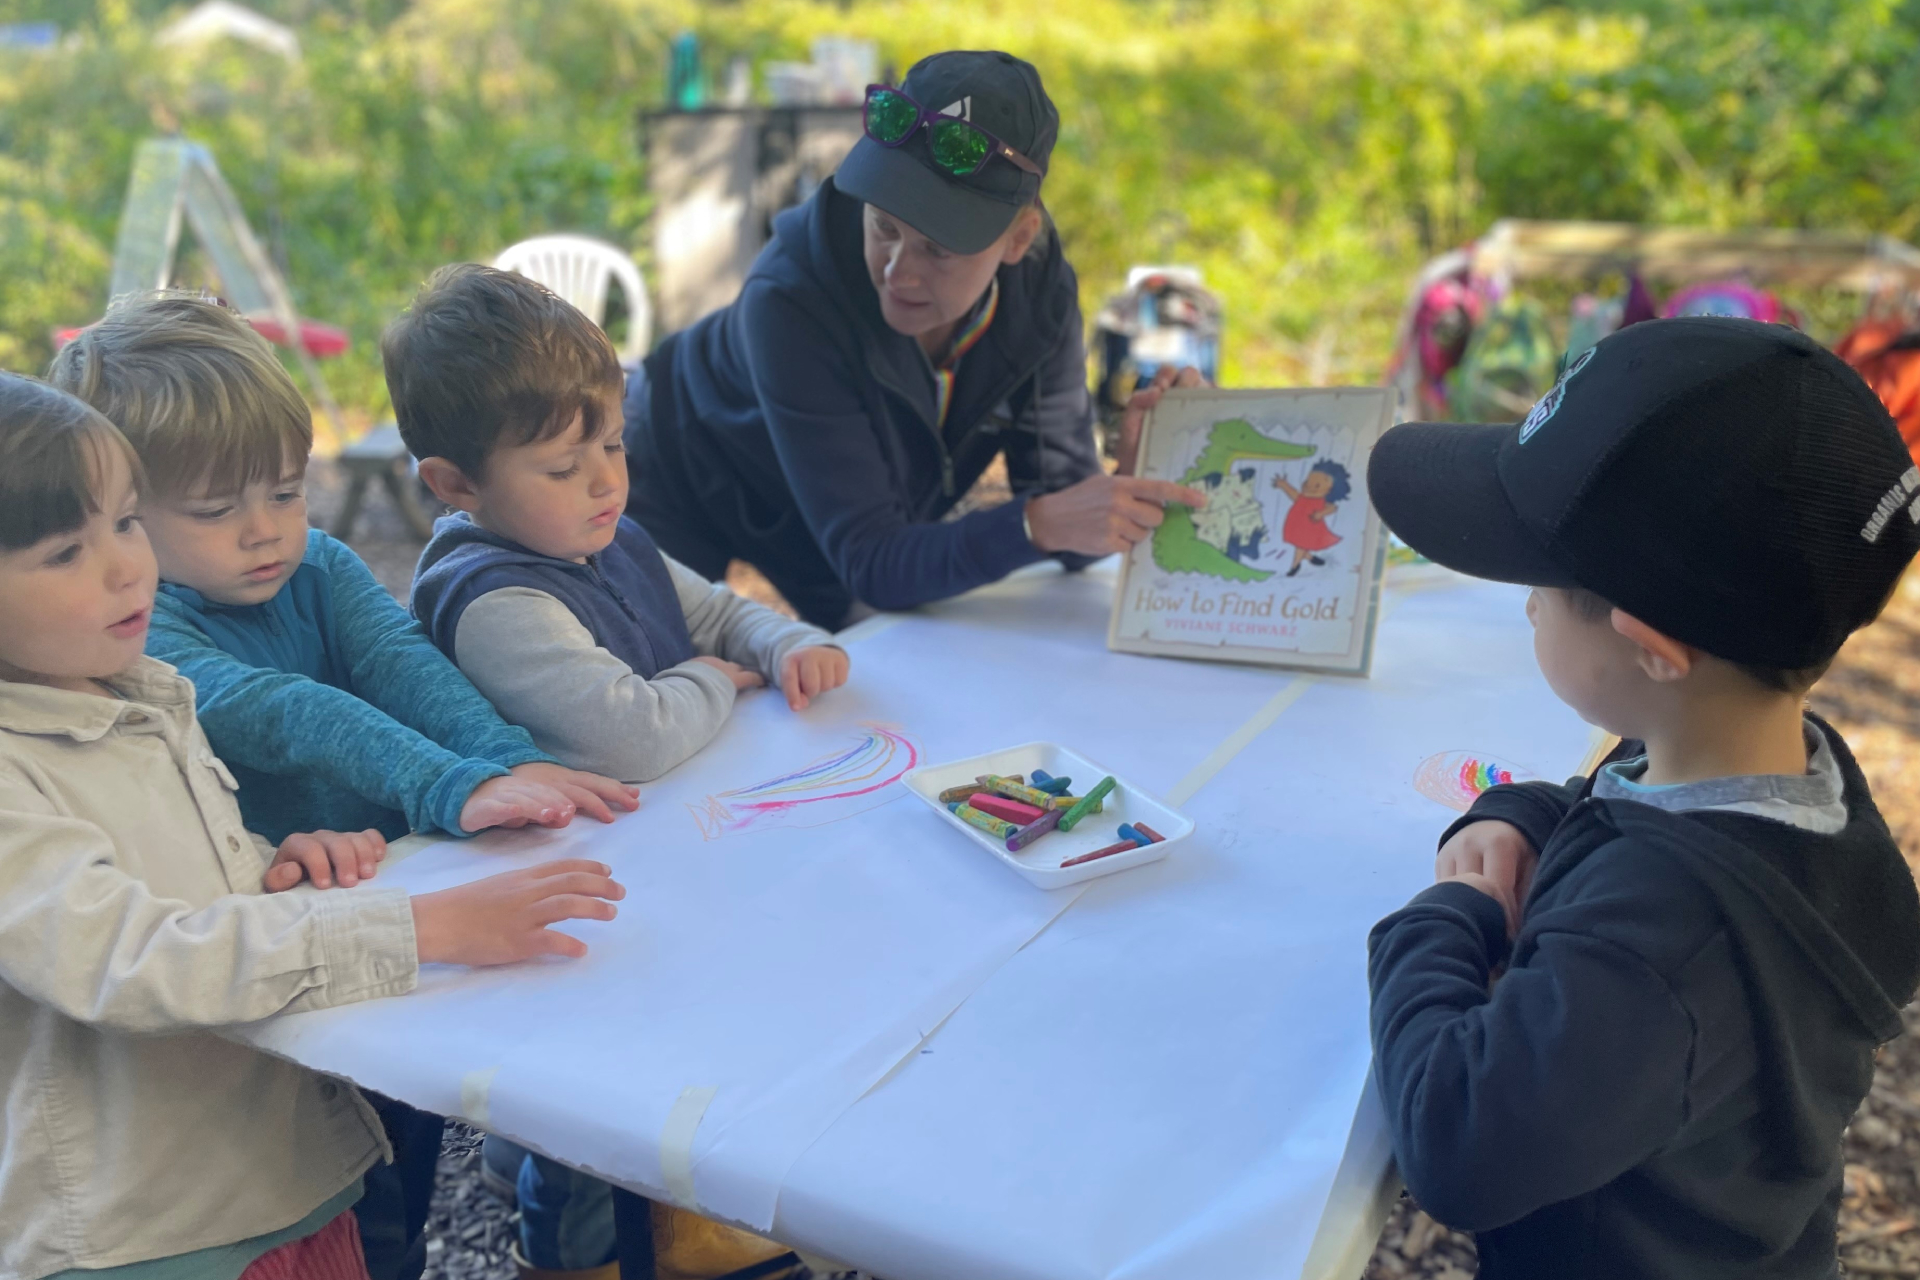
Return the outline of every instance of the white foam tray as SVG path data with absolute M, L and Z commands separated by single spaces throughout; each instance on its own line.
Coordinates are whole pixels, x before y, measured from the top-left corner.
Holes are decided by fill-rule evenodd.
M 1071 832 L 1050 831 L 1018 852 L 1008 852 L 1004 842 L 960 820 L 937 800 L 942 791 L 971 782 L 979 775 L 1032 775 L 1035 769 L 1071 778 L 1073 794 L 1083 794 L 1111 772 L 1056 743 L 1035 742 L 952 762 L 923 766 L 907 773 L 901 781 L 950 826 L 1030 882 L 1043 888 L 1059 888 L 1164 858 L 1195 829 L 1191 820 L 1116 774 L 1116 788 L 1105 797 L 1103 812 L 1085 816 Z M 1166 839 L 1069 868 L 1061 868 L 1060 863 L 1118 842 L 1118 825 L 1143 821 Z

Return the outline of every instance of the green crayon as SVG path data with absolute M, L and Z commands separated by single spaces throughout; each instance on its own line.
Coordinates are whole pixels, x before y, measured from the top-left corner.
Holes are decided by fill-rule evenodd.
M 994 817 L 967 804 L 948 804 L 949 811 L 966 823 L 999 839 L 1003 840 L 1017 832 L 1019 828 L 1016 824 Z
M 1095 807 L 1116 785 L 1116 779 L 1110 775 L 1105 777 L 1084 796 L 1074 803 L 1059 823 L 1059 831 L 1071 831 L 1078 822 L 1088 814 L 1096 811 Z

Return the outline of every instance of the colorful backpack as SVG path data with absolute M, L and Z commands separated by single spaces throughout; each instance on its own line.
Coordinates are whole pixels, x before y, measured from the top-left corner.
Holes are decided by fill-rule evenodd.
M 1693 285 L 1676 293 L 1669 299 L 1665 309 L 1665 317 L 1716 316 L 1756 320 L 1769 323 L 1783 319 L 1781 305 L 1774 295 L 1741 282 L 1729 280 Z
M 1420 366 L 1420 410 L 1423 415 L 1445 416 L 1447 400 L 1446 375 L 1459 364 L 1472 333 L 1482 317 L 1482 296 L 1460 279 L 1449 278 L 1436 281 L 1423 292 L 1413 322 L 1413 334 Z
M 1481 325 L 1474 331 L 1459 364 L 1448 377 L 1448 409 L 1453 420 L 1473 422 L 1511 422 L 1525 417 L 1537 399 L 1554 383 L 1561 349 L 1552 336 L 1545 311 L 1538 302 L 1511 294 L 1492 305 Z
M 1916 463 L 1920 465 L 1920 334 L 1900 318 L 1882 319 L 1870 318 L 1861 322 L 1834 346 L 1835 353 L 1856 370 L 1880 398 L 1895 421 Z

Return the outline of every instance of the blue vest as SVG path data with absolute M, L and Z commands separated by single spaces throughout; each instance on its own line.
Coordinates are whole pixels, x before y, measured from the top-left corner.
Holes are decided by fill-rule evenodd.
M 469 603 L 492 591 L 515 586 L 539 590 L 560 600 L 601 645 L 646 679 L 696 656 L 675 586 L 661 552 L 640 525 L 622 516 L 613 543 L 581 564 L 542 555 L 476 525 L 465 512 L 438 519 L 433 537 L 423 552 L 412 585 L 411 609 L 438 648 L 452 658 L 459 621 Z

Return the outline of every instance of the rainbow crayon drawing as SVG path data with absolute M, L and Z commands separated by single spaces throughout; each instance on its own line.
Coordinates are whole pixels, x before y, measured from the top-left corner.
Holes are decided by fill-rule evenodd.
M 905 792 L 892 785 L 918 764 L 920 753 L 916 743 L 892 727 L 871 724 L 860 727 L 851 746 L 816 759 L 788 773 L 706 797 L 704 803 L 686 805 L 707 840 L 765 826 L 811 827 L 832 823 L 890 802 Z
M 1532 779 L 1535 775 L 1481 754 L 1467 751 L 1447 751 L 1430 756 L 1417 767 L 1412 784 L 1421 795 L 1458 812 L 1464 812 L 1483 794 L 1494 786 Z

